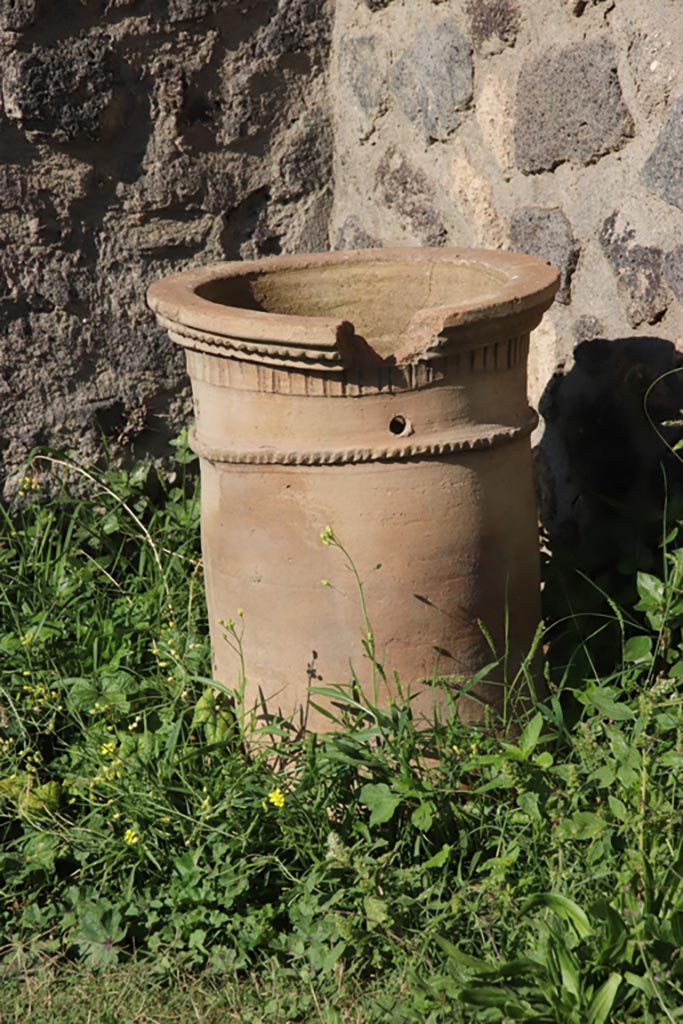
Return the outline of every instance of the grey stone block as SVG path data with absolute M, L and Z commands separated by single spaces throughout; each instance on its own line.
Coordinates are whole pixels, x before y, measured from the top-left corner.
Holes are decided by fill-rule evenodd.
M 337 233 L 334 245 L 335 250 L 376 248 L 382 246 L 382 242 L 368 233 L 363 227 L 358 219 L 353 216 L 348 216 Z
M 618 211 L 614 211 L 603 223 L 599 238 L 600 244 L 617 278 L 619 288 L 626 298 L 626 311 L 630 324 L 635 327 L 644 322 L 656 323 L 666 310 L 670 299 L 670 294 L 664 282 L 664 252 L 654 247 L 646 247 L 635 243 L 635 230 L 628 225 L 620 229 L 617 225 Z
M 577 345 L 585 342 L 604 337 L 605 333 L 605 328 L 602 322 L 594 316 L 589 314 L 585 314 L 578 317 L 574 322 L 572 329 L 573 338 Z
M 25 131 L 33 136 L 62 143 L 84 138 L 94 140 L 100 138 L 102 118 L 112 98 L 113 78 L 110 53 L 99 39 L 66 39 L 57 46 L 33 48 L 29 53 L 14 52 L 8 60 L 2 85 L 6 114 Z
M 37 11 L 37 0 L 0 0 L 0 28 L 12 31 L 19 31 L 29 27 L 34 23 Z
M 475 47 L 479 50 L 483 44 L 495 37 L 505 45 L 514 45 L 520 23 L 520 13 L 519 8 L 515 0 L 470 0 L 467 7 L 470 23 L 470 30 Z
M 560 288 L 556 295 L 556 301 L 565 304 L 569 303 L 571 278 L 576 267 L 580 253 L 580 248 L 574 236 L 569 222 L 561 210 L 556 208 L 548 209 L 533 207 L 526 207 L 516 210 L 512 217 L 510 228 L 510 244 L 513 249 L 522 253 L 538 256 L 554 264 L 561 272 Z
M 683 302 L 683 247 L 678 247 L 665 255 L 664 266 L 664 272 L 666 281 L 678 301 Z
M 432 25 L 424 25 L 415 41 L 405 50 L 393 67 L 391 78 L 393 91 L 406 116 L 426 141 L 446 140 L 461 123 L 461 112 L 468 107 L 472 98 L 472 79 L 473 73 L 470 42 L 451 20 L 444 20 Z
M 25 209 L 28 190 L 26 176 L 22 172 L 22 168 L 15 164 L 0 165 L 0 190 L 1 204 L 4 211 Z
M 212 7 L 222 6 L 220 2 L 211 4 L 209 0 L 168 0 L 168 17 L 171 22 L 179 22 L 197 20 L 203 18 Z
M 406 157 L 400 150 L 393 146 L 388 149 L 377 168 L 376 179 L 380 193 L 386 206 L 397 211 L 402 217 L 406 219 L 417 238 L 426 245 L 443 245 L 447 236 L 447 231 L 435 207 L 433 187 L 423 172 L 410 166 Z
M 619 149 L 634 132 L 633 120 L 624 102 L 617 73 L 616 56 L 612 43 L 603 37 L 550 50 L 524 63 L 519 76 L 517 91 L 517 115 L 514 133 L 517 165 L 526 174 L 552 169 L 566 161 L 586 165 L 594 162 L 607 153 Z
M 351 91 L 366 121 L 370 124 L 380 107 L 385 76 L 384 71 L 377 59 L 377 41 L 373 34 L 355 37 L 346 37 L 340 41 L 339 64 L 341 74 Z
M 331 11 L 327 0 L 279 0 L 278 7 L 274 15 L 260 33 L 256 47 L 256 56 L 261 57 L 278 57 L 288 53 L 309 51 L 309 55 L 328 44 L 331 27 Z
M 655 148 L 643 167 L 642 180 L 649 190 L 669 203 L 683 209 L 683 96 L 673 103 L 665 124 L 660 132 Z
M 287 138 L 279 164 L 280 188 L 288 200 L 310 193 L 314 190 L 328 185 L 332 178 L 332 136 L 331 127 L 325 110 L 315 107 Z

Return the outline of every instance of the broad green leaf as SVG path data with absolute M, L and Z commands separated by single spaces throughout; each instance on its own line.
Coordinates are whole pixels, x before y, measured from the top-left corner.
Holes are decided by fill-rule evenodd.
M 580 996 L 580 973 L 578 965 L 575 959 L 568 950 L 555 942 L 555 951 L 559 964 L 564 988 L 577 998 Z
M 431 828 L 433 820 L 433 815 L 435 808 L 431 801 L 426 801 L 419 804 L 417 808 L 411 813 L 411 822 L 415 828 L 426 831 Z
M 235 727 L 235 719 L 234 714 L 224 694 L 218 689 L 209 687 L 205 689 L 195 705 L 191 726 L 193 730 L 201 726 L 207 744 L 212 745 L 222 743 Z
M 505 962 L 498 967 L 492 969 L 487 973 L 487 977 L 493 979 L 508 978 L 529 978 L 530 975 L 545 976 L 547 968 L 530 958 L 520 958 L 515 960 Z
M 589 840 L 594 838 L 602 832 L 607 826 L 605 820 L 594 812 L 580 811 L 561 822 L 556 832 L 560 838 L 579 840 Z
M 652 637 L 647 635 L 640 635 L 629 638 L 626 642 L 624 646 L 623 656 L 625 661 L 634 664 L 648 664 L 652 659 Z
M 591 908 L 591 919 L 605 921 L 607 926 L 605 940 L 601 945 L 601 957 L 603 962 L 607 959 L 613 962 L 615 957 L 620 955 L 627 941 L 628 933 L 625 923 L 619 913 L 605 900 L 598 900 Z
M 623 721 L 635 719 L 635 713 L 625 704 L 614 700 L 609 692 L 604 688 L 596 687 L 586 694 L 586 700 L 605 716 L 615 721 Z
M 522 908 L 520 915 L 526 915 L 531 910 L 539 906 L 544 906 L 572 924 L 579 938 L 584 939 L 593 931 L 587 916 L 581 907 L 572 900 L 560 894 L 550 893 L 544 893 L 532 897 Z
M 360 802 L 370 809 L 371 813 L 369 824 L 374 825 L 382 824 L 390 821 L 400 803 L 400 797 L 393 793 L 385 783 L 367 783 L 362 788 L 360 794 Z
M 80 909 L 78 928 L 70 938 L 77 946 L 87 965 L 94 968 L 111 968 L 118 962 L 119 956 L 118 944 L 125 938 L 125 930 L 119 910 L 115 908 L 109 908 L 106 903 L 86 905 Z
M 523 792 L 518 796 L 517 801 L 518 806 L 534 821 L 538 823 L 542 821 L 542 817 L 539 810 L 538 801 L 538 794 L 534 792 Z
M 470 972 L 487 973 L 495 969 L 492 965 L 481 959 L 473 957 L 460 950 L 454 943 L 442 936 L 436 935 L 436 942 L 450 958 L 463 967 L 468 969 Z
M 367 925 L 370 930 L 382 924 L 391 924 L 391 919 L 387 903 L 375 896 L 367 895 L 364 899 L 364 907 Z
M 99 695 L 99 690 L 90 679 L 79 677 L 63 679 L 63 684 L 67 685 L 67 706 L 70 711 L 74 711 L 87 710 L 93 707 Z
M 543 724 L 543 716 L 538 712 L 526 725 L 519 739 L 518 748 L 526 760 L 530 757 L 537 745 L 541 732 Z
M 527 1009 L 513 998 L 505 989 L 482 985 L 474 987 L 463 989 L 461 995 L 463 1002 L 470 1005 L 484 1007 L 494 1007 L 503 1009 L 508 1018 L 529 1020 Z
M 632 987 L 642 992 L 648 997 L 652 999 L 657 998 L 657 991 L 655 986 L 648 976 L 637 975 L 631 972 L 624 972 L 624 981 Z
M 623 977 L 617 972 L 613 972 L 605 982 L 600 987 L 595 994 L 588 1009 L 588 1019 L 587 1024 L 605 1024 L 608 1020 L 613 1005 L 620 985 Z
M 22 849 L 31 871 L 49 871 L 54 872 L 56 859 L 60 852 L 60 845 L 57 837 L 46 832 L 35 832 Z M 28 905 L 34 907 L 37 912 L 38 908 L 34 905 Z
M 121 519 L 116 510 L 111 510 L 103 519 L 100 524 L 100 529 L 106 534 L 111 534 L 122 528 Z
M 534 760 L 534 765 L 542 769 L 549 769 L 554 763 L 553 755 L 547 751 L 542 751 Z
M 28 815 L 54 812 L 58 810 L 61 802 L 61 786 L 56 780 L 36 786 L 31 787 L 23 791 L 19 799 L 19 813 Z
M 629 817 L 628 810 L 623 802 L 610 794 L 608 797 L 608 802 L 610 809 L 615 817 L 622 822 L 627 822 Z
M 612 786 L 616 777 L 614 769 L 611 764 L 603 765 L 590 775 L 588 781 L 597 783 L 600 788 L 608 788 Z
M 425 869 L 438 868 L 442 868 L 447 861 L 452 846 L 444 844 L 441 849 L 422 865 Z
M 642 610 L 658 608 L 662 605 L 664 598 L 664 584 L 662 580 L 650 574 L 643 572 L 638 572 L 636 580 L 638 592 L 641 599 L 638 608 Z

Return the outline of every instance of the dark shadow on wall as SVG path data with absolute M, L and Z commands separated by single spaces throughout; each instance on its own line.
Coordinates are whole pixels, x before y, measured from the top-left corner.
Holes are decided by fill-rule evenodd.
M 630 613 L 637 602 L 636 572 L 662 573 L 664 523 L 683 519 L 683 454 L 671 451 L 683 434 L 683 354 L 672 341 L 655 337 L 628 337 L 613 339 L 597 338 L 579 343 L 574 352 L 575 362 L 570 371 L 553 376 L 538 406 L 546 426 L 535 456 L 545 548 L 544 575 L 544 615 L 546 622 L 563 624 L 555 629 L 553 662 L 566 665 L 581 641 L 598 629 L 597 639 L 590 644 L 596 668 L 607 672 L 620 656 L 620 635 L 616 623 L 607 624 L 612 615 L 605 593 Z M 586 659 L 578 658 L 577 673 L 587 670 Z M 600 625 L 601 616 L 607 616 L 603 630 Z

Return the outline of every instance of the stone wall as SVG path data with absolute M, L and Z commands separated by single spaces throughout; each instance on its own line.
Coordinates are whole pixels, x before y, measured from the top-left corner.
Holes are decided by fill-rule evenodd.
M 331 190 L 332 147 L 325 80 L 332 11 L 325 0 L 23 0 L 0 0 L 0 64 L 2 71 L 0 139 L 0 479 L 36 445 L 70 446 L 88 460 L 96 455 L 104 438 L 112 456 L 161 450 L 190 415 L 183 354 L 168 342 L 144 304 L 146 287 L 161 274 L 207 261 L 326 247 Z
M 316 249 L 402 244 L 507 247 L 548 257 L 562 269 L 562 290 L 532 344 L 530 393 L 545 421 L 535 440 L 546 521 L 574 520 L 595 491 L 618 503 L 656 493 L 662 444 L 643 413 L 643 397 L 656 376 L 678 365 L 683 311 L 683 24 L 677 0 L 270 0 L 0 0 L 0 53 L 3 68 L 0 119 L 0 390 L 0 469 L 15 466 L 36 443 L 71 445 L 90 458 L 104 436 L 113 452 L 160 450 L 188 413 L 183 363 L 143 305 L 148 282 L 173 269 L 224 258 Z M 658 425 L 675 417 L 683 399 L 676 374 L 650 391 L 650 411 Z M 673 440 L 675 427 L 658 428 Z
M 529 395 L 546 419 L 536 438 L 538 471 L 548 523 L 578 517 L 593 492 L 614 501 L 632 501 L 660 493 L 658 459 L 665 450 L 643 413 L 642 400 L 652 380 L 678 364 L 683 315 L 683 20 L 678 0 L 337 0 L 330 72 L 335 140 L 335 188 L 330 240 L 338 248 L 388 244 L 444 244 L 509 248 L 546 257 L 562 270 L 562 285 L 554 306 L 532 341 Z M 655 418 L 675 414 L 683 399 L 677 376 L 655 387 L 648 398 Z

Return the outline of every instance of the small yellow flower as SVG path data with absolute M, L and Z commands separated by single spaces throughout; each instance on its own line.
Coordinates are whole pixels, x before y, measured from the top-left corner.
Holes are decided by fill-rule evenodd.
M 135 846 L 139 841 L 139 835 L 134 829 L 129 827 L 124 833 L 123 839 L 126 844 L 131 846 Z
M 114 742 L 106 742 L 101 745 L 100 750 L 100 754 L 103 756 L 110 756 L 113 754 L 115 745 Z
M 41 489 L 41 483 L 37 476 L 24 476 L 18 480 L 19 494 L 21 496 L 25 496 L 30 491 L 36 491 Z
M 274 806 L 281 809 L 285 803 L 285 797 L 279 786 L 268 793 L 268 801 Z

